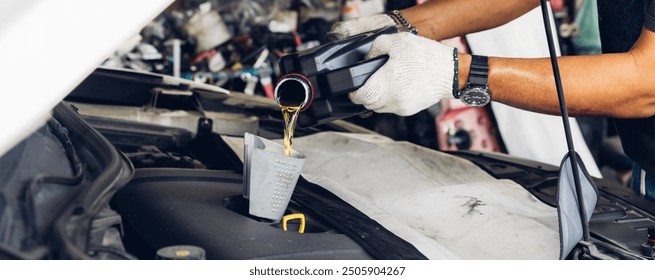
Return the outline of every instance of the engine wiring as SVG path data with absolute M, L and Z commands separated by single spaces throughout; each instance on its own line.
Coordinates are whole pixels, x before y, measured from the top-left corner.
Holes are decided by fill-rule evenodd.
M 27 184 L 23 194 L 23 203 L 24 209 L 23 213 L 26 223 L 25 234 L 25 238 L 23 242 L 23 247 L 29 248 L 35 240 L 37 236 L 38 230 L 36 222 L 36 214 L 35 197 L 39 190 L 38 187 L 43 184 L 53 184 L 71 186 L 76 186 L 82 182 L 84 175 L 85 166 L 81 161 L 68 134 L 68 130 L 52 117 L 47 123 L 53 133 L 59 140 L 63 146 L 67 156 L 73 167 L 75 174 L 71 177 L 66 177 L 54 176 L 47 174 L 39 174 L 32 178 Z

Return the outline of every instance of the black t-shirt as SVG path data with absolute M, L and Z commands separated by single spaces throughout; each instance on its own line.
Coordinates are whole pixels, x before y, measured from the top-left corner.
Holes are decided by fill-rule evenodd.
M 598 0 L 598 6 L 599 26 L 603 53 L 613 53 L 624 52 L 630 49 L 639 36 L 643 26 L 655 32 L 655 5 L 651 5 L 653 0 Z M 618 132 L 621 138 L 622 144 L 626 154 L 645 170 L 650 176 L 655 176 L 655 116 L 647 118 L 637 119 L 613 119 Z M 652 77 L 655 78 L 655 72 Z

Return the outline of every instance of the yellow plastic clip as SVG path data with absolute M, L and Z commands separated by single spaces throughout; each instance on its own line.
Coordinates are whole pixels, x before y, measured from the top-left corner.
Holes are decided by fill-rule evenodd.
M 293 213 L 295 214 L 291 214 L 283 216 L 282 221 L 282 227 L 284 231 L 288 231 L 287 224 L 290 220 L 299 219 L 300 221 L 300 225 L 298 231 L 298 233 L 304 233 L 305 227 L 305 218 L 304 214 L 300 213 Z

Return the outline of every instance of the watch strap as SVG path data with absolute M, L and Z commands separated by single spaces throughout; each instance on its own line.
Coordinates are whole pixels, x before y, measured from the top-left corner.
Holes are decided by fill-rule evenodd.
M 472 60 L 470 68 L 468 83 L 467 87 L 486 87 L 488 84 L 488 74 L 489 70 L 488 63 L 488 57 L 484 56 L 472 55 Z

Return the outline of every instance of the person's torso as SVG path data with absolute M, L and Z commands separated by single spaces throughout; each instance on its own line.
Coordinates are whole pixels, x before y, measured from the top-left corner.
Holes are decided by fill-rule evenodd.
M 599 26 L 603 53 L 613 53 L 624 52 L 630 49 L 639 36 L 644 25 L 645 13 L 645 7 L 649 6 L 652 2 L 651 0 L 598 0 L 598 6 Z M 622 141 L 623 147 L 627 155 L 641 166 L 649 174 L 655 174 L 655 116 L 639 119 L 613 119 Z M 646 21 L 650 23 L 655 23 L 653 20 Z

